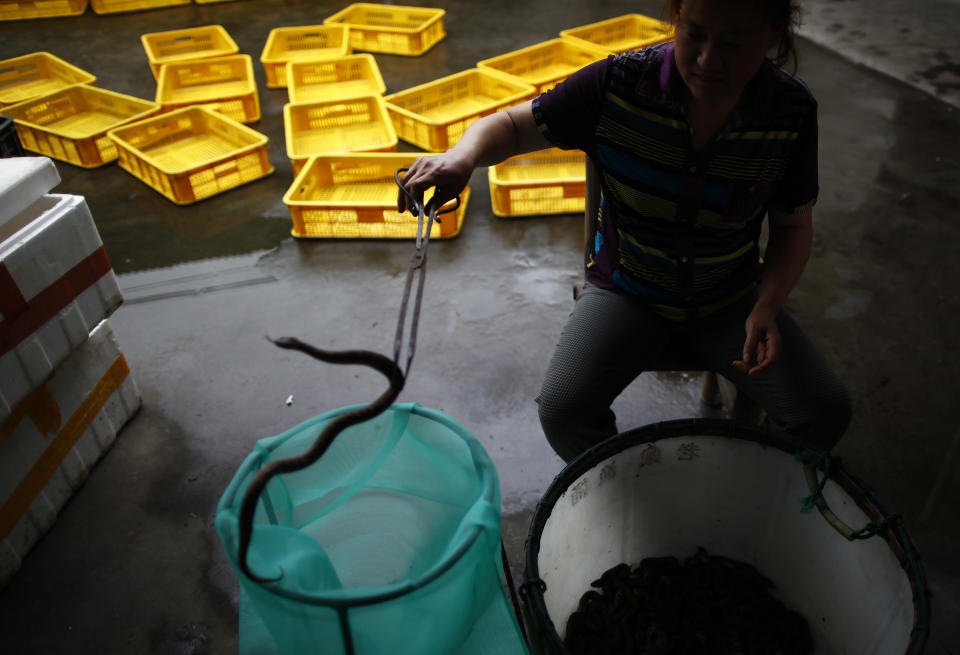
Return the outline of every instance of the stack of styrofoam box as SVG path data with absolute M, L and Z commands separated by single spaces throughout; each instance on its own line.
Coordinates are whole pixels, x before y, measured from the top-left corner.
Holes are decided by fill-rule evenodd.
M 44 157 L 0 159 L 0 393 L 0 589 L 13 577 L 29 550 L 53 525 L 60 509 L 85 480 L 91 468 L 115 440 L 118 432 L 140 407 L 140 395 L 107 318 L 123 301 L 118 284 L 84 197 L 47 193 L 61 180 L 53 161 Z

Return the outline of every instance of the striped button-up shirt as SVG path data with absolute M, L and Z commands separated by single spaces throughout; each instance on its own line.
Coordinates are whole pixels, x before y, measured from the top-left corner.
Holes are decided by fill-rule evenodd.
M 735 112 L 719 135 L 704 148 L 694 151 L 686 111 L 685 87 L 674 60 L 672 42 L 597 61 L 533 100 L 534 117 L 541 132 L 559 148 L 584 150 L 599 169 L 602 199 L 595 225 L 595 238 L 587 259 L 587 279 L 593 284 L 634 294 L 646 300 L 659 314 L 676 321 L 707 315 L 744 296 L 757 286 L 761 272 L 759 243 L 763 218 L 769 211 L 793 215 L 812 206 L 818 194 L 816 102 L 802 81 L 766 61 L 745 89 Z

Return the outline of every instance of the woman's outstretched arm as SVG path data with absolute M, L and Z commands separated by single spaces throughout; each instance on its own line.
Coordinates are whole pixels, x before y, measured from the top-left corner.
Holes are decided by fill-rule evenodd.
M 532 100 L 482 118 L 472 123 L 454 146 L 444 153 L 417 159 L 402 178 L 403 186 L 420 204 L 427 189 L 437 187 L 430 201 L 431 206 L 438 208 L 458 195 L 468 183 L 475 167 L 495 165 L 514 155 L 548 148 L 552 144 L 539 132 L 533 117 Z M 406 194 L 398 190 L 398 211 L 414 210 Z

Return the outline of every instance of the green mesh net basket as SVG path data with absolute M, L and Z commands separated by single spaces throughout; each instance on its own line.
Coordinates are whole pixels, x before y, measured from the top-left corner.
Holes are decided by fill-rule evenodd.
M 228 486 L 217 508 L 216 527 L 240 584 L 240 653 L 404 654 L 445 653 L 527 653 L 501 577 L 500 502 L 497 472 L 479 441 L 446 414 L 414 404 L 395 405 L 372 420 L 344 429 L 320 459 L 306 469 L 272 478 L 259 500 L 247 562 L 255 575 L 279 580 L 261 583 L 244 575 L 238 565 L 239 511 L 245 488 L 265 463 L 303 453 L 332 419 L 355 408 L 341 408 L 314 418 L 282 434 L 259 441 Z

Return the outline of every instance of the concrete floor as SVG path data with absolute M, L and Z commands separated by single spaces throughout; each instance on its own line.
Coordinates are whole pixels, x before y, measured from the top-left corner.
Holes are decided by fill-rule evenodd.
M 956 0 L 919 0 L 915 2 L 904 2 L 900 0 L 880 0 L 874 3 L 863 0 L 805 0 L 802 4 L 803 9 L 800 33 L 805 37 L 828 47 L 832 52 L 925 91 L 956 107 L 960 104 L 960 43 L 953 34 L 960 18 L 960 2 Z
M 254 443 L 326 410 L 371 399 L 382 390 L 379 377 L 358 370 L 326 366 L 273 347 L 263 336 L 295 335 L 324 347 L 390 351 L 410 242 L 293 240 L 289 235 L 290 219 L 281 199 L 293 176 L 284 148 L 282 114 L 286 90 L 266 88 L 258 57 L 271 27 L 317 23 L 346 3 L 249 0 L 133 13 L 0 24 L 0 59 L 44 49 L 96 74 L 103 88 L 151 99 L 155 88 L 138 35 L 197 24 L 221 23 L 255 61 L 263 118 L 253 127 L 269 135 L 273 176 L 190 207 L 176 207 L 116 166 L 88 171 L 61 164 L 58 192 L 86 195 L 127 300 L 110 319 L 143 395 L 143 407 L 0 596 L 0 628 L 6 653 L 230 653 L 237 651 L 237 585 L 212 524 L 217 500 Z M 821 189 L 813 257 L 788 306 L 848 382 L 856 404 L 853 423 L 835 452 L 903 518 L 925 564 L 933 597 L 933 627 L 927 653 L 960 653 L 960 525 L 960 440 L 953 372 L 960 369 L 955 322 L 960 316 L 957 207 L 960 197 L 959 119 L 948 84 L 938 91 L 871 61 L 883 74 L 858 64 L 858 53 L 831 42 L 829 2 L 810 2 L 809 40 L 800 41 L 801 73 L 821 103 Z M 445 410 L 484 442 L 498 469 L 503 499 L 504 533 L 515 575 L 521 571 L 521 549 L 533 507 L 562 465 L 541 436 L 533 397 L 571 304 L 570 285 L 579 275 L 582 220 L 577 216 L 501 220 L 491 213 L 485 169 L 475 173 L 465 226 L 458 239 L 432 242 L 417 358 L 401 399 Z M 479 60 L 551 38 L 563 29 L 631 12 L 659 15 L 658 2 L 456 1 L 432 4 L 446 8 L 447 39 L 421 57 L 376 56 L 389 93 L 467 68 Z M 681 374 L 644 374 L 616 403 L 621 429 L 674 418 L 702 416 L 697 378 Z M 888 1 L 886 12 L 849 3 L 869 46 L 891 32 L 890 16 L 911 11 Z M 957 3 L 930 3 L 930 9 L 953 12 Z M 913 72 L 924 70 L 926 50 L 913 61 Z M 948 24 L 939 13 L 926 13 L 931 23 Z

